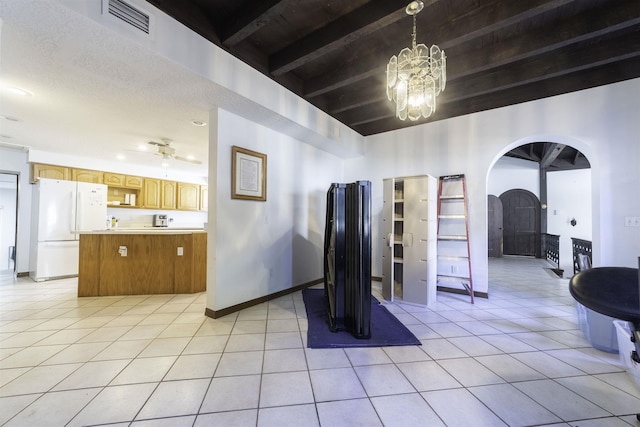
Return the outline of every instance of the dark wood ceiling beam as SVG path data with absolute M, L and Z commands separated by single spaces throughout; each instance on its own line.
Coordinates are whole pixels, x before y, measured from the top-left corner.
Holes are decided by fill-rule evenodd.
M 146 1 L 176 20 L 216 45 L 220 45 L 220 39 L 213 22 L 209 20 L 206 13 L 198 6 L 193 2 L 189 1 L 185 2 L 178 2 L 166 0 L 148 0 Z
M 464 53 L 463 61 L 459 59 L 455 67 L 450 65 L 456 58 L 449 57 L 449 72 L 448 81 L 488 69 L 496 62 L 500 65 L 504 65 L 552 50 L 560 48 L 595 37 L 600 37 L 608 32 L 623 29 L 637 24 L 637 13 L 631 13 L 637 7 L 634 0 L 624 0 L 616 6 L 604 8 L 585 15 L 576 16 L 563 22 L 562 27 L 555 23 L 546 28 L 538 28 L 515 40 L 498 43 L 483 50 L 475 50 Z M 378 61 L 380 54 L 366 58 L 360 57 L 357 64 L 347 64 L 331 73 L 327 73 L 305 82 L 305 97 L 310 98 L 322 95 L 374 75 L 384 75 L 386 67 L 384 63 L 377 67 L 370 66 Z M 462 43 L 469 39 L 460 32 L 472 25 L 469 21 L 474 18 L 464 18 L 468 20 L 456 20 L 457 35 L 443 33 L 440 37 Z M 494 30 L 514 23 L 512 17 L 507 17 L 502 22 L 487 27 L 484 32 L 479 29 L 474 31 L 478 37 Z M 607 24 L 611 24 L 612 28 L 607 29 L 607 25 L 591 24 L 591 29 L 585 22 L 600 22 L 601 13 L 607 13 Z M 517 15 L 521 19 L 531 18 L 531 15 L 521 11 Z M 451 41 L 438 44 L 443 48 L 455 46 Z M 552 45 L 548 48 L 541 40 L 552 37 L 555 41 L 546 41 Z M 547 2 L 543 12 L 556 2 Z M 521 2 L 509 2 L 509 4 L 521 4 Z M 394 54 L 385 52 L 385 57 Z M 571 26 L 565 31 L 566 24 Z M 543 13 L 538 8 L 537 13 Z M 557 31 L 560 27 L 564 31 Z
M 604 37 L 612 33 L 629 31 L 640 24 L 640 18 L 637 11 L 638 7 L 636 0 L 623 0 L 607 6 L 565 19 L 559 22 L 554 22 L 545 28 L 537 28 L 518 37 L 496 43 L 482 50 L 476 50 L 463 53 L 465 59 L 454 69 L 455 73 L 450 76 L 452 80 L 500 66 L 507 65 L 514 62 L 560 49 L 568 46 L 600 37 Z
M 595 38 L 607 36 L 615 32 L 629 32 L 640 25 L 640 17 L 634 17 L 633 10 L 638 8 L 634 0 L 617 1 L 613 6 L 600 9 L 553 24 L 547 28 L 538 28 L 516 38 L 497 43 L 490 48 L 461 53 L 460 57 L 465 59 L 457 63 L 455 67 L 449 69 L 454 71 L 448 77 L 449 86 L 457 79 L 518 61 L 547 53 Z M 327 103 L 332 114 L 341 112 L 379 101 L 381 97 L 376 93 L 360 91 L 360 92 L 332 100 L 330 94 Z M 377 74 L 384 76 L 385 68 L 381 67 L 374 70 L 368 70 L 367 74 L 363 73 L 362 78 Z M 380 91 L 384 98 L 384 87 Z M 556 29 L 562 27 L 562 32 Z M 348 73 L 350 69 L 342 71 Z
M 441 27 L 428 32 L 427 40 L 431 40 L 437 35 L 442 41 L 433 40 L 443 50 L 466 42 L 534 18 L 542 14 L 580 0 L 549 0 L 542 3 L 538 0 L 521 0 L 515 1 L 503 0 L 482 6 L 471 11 L 462 19 L 447 22 Z
M 234 46 L 242 41 L 270 22 L 274 17 L 278 16 L 288 7 L 299 2 L 299 0 L 264 0 L 257 2 L 252 2 L 250 7 L 241 7 L 235 15 L 228 20 L 229 24 L 224 27 L 221 32 L 221 41 L 225 46 L 230 47 Z
M 388 118 L 358 126 L 353 126 L 354 130 L 364 136 L 376 134 L 393 129 L 403 128 L 483 111 L 517 104 L 586 89 L 639 77 L 640 63 L 640 57 L 635 57 L 619 62 L 586 70 L 580 74 L 579 78 L 572 74 L 552 78 L 535 85 L 529 85 L 519 90 L 505 90 L 495 93 L 464 99 L 439 106 L 439 110 L 434 113 L 430 118 L 417 121 L 418 122 L 401 121 L 391 114 Z M 354 122 L 361 120 L 363 116 L 367 116 L 364 110 L 361 115 L 352 117 Z M 342 116 L 342 122 L 349 126 L 349 122 Z
M 580 158 L 581 154 L 580 152 L 576 150 L 575 155 L 572 161 L 572 164 L 577 164 Z
M 625 67 L 620 64 L 636 64 L 640 62 L 640 45 L 629 42 L 628 37 L 625 44 L 615 39 L 569 53 L 559 52 L 547 57 L 545 61 L 540 60 L 520 63 L 517 68 L 512 67 L 474 78 L 463 79 L 453 83 L 439 98 L 438 110 L 447 112 L 447 117 L 461 115 L 490 108 L 496 108 L 521 102 L 593 87 L 592 81 L 603 81 L 603 73 L 612 73 L 608 78 L 610 82 L 640 77 L 640 68 L 636 66 Z M 378 112 L 386 109 L 391 112 L 387 116 L 393 117 L 393 104 L 385 99 L 377 103 L 373 103 L 364 108 L 348 110 L 336 115 L 339 120 L 350 126 L 355 122 L 354 130 L 358 131 L 360 125 L 368 122 L 367 116 L 373 108 L 373 117 L 384 117 Z M 429 121 L 437 120 L 439 115 L 437 110 Z M 599 77 L 595 79 L 588 79 L 591 71 Z M 557 82 L 565 87 L 549 86 L 551 82 Z M 582 82 L 575 78 L 577 72 L 581 73 Z M 586 56 L 591 56 L 590 60 L 583 60 Z M 615 58 L 608 57 L 613 52 Z
M 542 158 L 539 163 L 540 169 L 545 170 L 549 168 L 556 160 L 561 153 L 565 149 L 566 145 L 557 143 L 547 143 L 544 147 L 544 154 Z
M 558 7 L 577 0 L 557 0 L 547 1 L 543 5 L 533 6 L 530 5 L 540 3 L 532 0 L 520 0 L 516 2 L 508 0 L 495 2 L 469 12 L 463 18 L 457 19 L 452 23 L 447 22 L 438 28 L 431 29 L 428 33 L 427 39 L 433 39 L 436 34 L 441 41 L 437 43 L 443 49 L 480 37 L 545 12 L 554 7 Z M 305 83 L 305 97 L 315 97 L 368 77 L 375 73 L 385 72 L 386 62 L 372 70 L 371 64 L 376 62 L 381 55 L 377 51 L 368 58 L 358 57 L 357 64 L 348 64 L 333 73 L 327 73 L 315 79 L 311 79 Z M 383 56 L 388 57 L 398 52 L 385 52 Z M 493 13 L 486 13 L 486 7 L 493 7 Z M 419 40 L 424 40 L 421 36 Z
M 270 72 L 277 76 L 288 72 L 339 48 L 346 46 L 361 38 L 408 16 L 405 11 L 407 0 L 375 0 L 340 18 L 330 23 L 324 27 L 295 42 L 279 52 L 272 55 L 270 59 Z M 426 8 L 439 0 L 424 1 Z
M 512 89 L 533 83 L 598 67 L 634 58 L 640 56 L 640 32 L 636 32 L 622 40 L 615 38 L 587 45 L 579 49 L 574 46 L 570 48 L 563 49 L 531 60 L 519 62 L 490 72 L 467 78 L 461 79 L 451 84 L 441 96 L 447 102 L 453 102 L 471 97 L 489 94 L 508 89 Z M 636 72 L 640 75 L 640 71 Z

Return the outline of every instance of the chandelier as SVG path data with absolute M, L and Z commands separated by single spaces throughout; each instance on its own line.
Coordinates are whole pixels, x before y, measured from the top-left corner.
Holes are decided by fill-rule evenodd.
M 396 104 L 396 116 L 402 120 L 409 119 L 414 122 L 421 117 L 428 118 L 436 109 L 436 97 L 445 89 L 446 81 L 446 61 L 445 52 L 435 45 L 430 48 L 423 44 L 416 45 L 416 15 L 423 9 L 424 5 L 422 1 L 413 1 L 406 8 L 406 14 L 413 16 L 412 48 L 403 48 L 397 56 L 393 55 L 390 59 L 387 68 L 387 97 Z

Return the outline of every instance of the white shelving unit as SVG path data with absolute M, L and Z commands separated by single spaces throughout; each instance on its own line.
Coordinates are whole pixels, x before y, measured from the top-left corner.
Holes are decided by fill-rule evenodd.
M 400 300 L 405 302 L 429 306 L 436 300 L 437 234 L 437 179 L 428 175 L 392 178 L 383 180 L 383 208 L 382 229 L 383 247 L 382 288 L 384 298 L 389 301 Z

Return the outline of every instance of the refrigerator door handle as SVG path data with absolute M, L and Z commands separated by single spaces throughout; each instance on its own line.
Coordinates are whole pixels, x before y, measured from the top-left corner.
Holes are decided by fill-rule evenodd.
M 70 215 L 69 220 L 70 218 L 69 227 L 69 233 L 71 233 L 76 227 L 75 221 L 76 219 L 75 213 L 76 211 L 76 201 L 75 194 L 74 192 L 70 192 L 71 205 L 70 203 L 71 208 L 69 213 Z

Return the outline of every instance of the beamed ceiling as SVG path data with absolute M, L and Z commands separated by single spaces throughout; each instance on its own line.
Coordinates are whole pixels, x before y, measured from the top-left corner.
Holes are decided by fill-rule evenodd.
M 590 164 L 587 158 L 579 151 L 572 147 L 563 144 L 555 143 L 536 142 L 523 145 L 512 150 L 505 154 L 505 156 L 522 159 L 539 163 L 540 169 L 548 172 L 590 168 Z
M 417 17 L 417 43 L 436 44 L 446 51 L 448 72 L 446 90 L 439 96 L 437 110 L 430 118 L 415 122 L 401 121 L 394 116 L 394 105 L 385 97 L 386 65 L 390 57 L 411 44 L 412 19 L 404 12 L 409 0 L 246 0 L 146 0 L 155 6 L 220 47 L 281 84 L 357 132 L 365 136 L 432 121 L 444 119 L 640 77 L 640 0 L 426 0 L 424 9 Z

